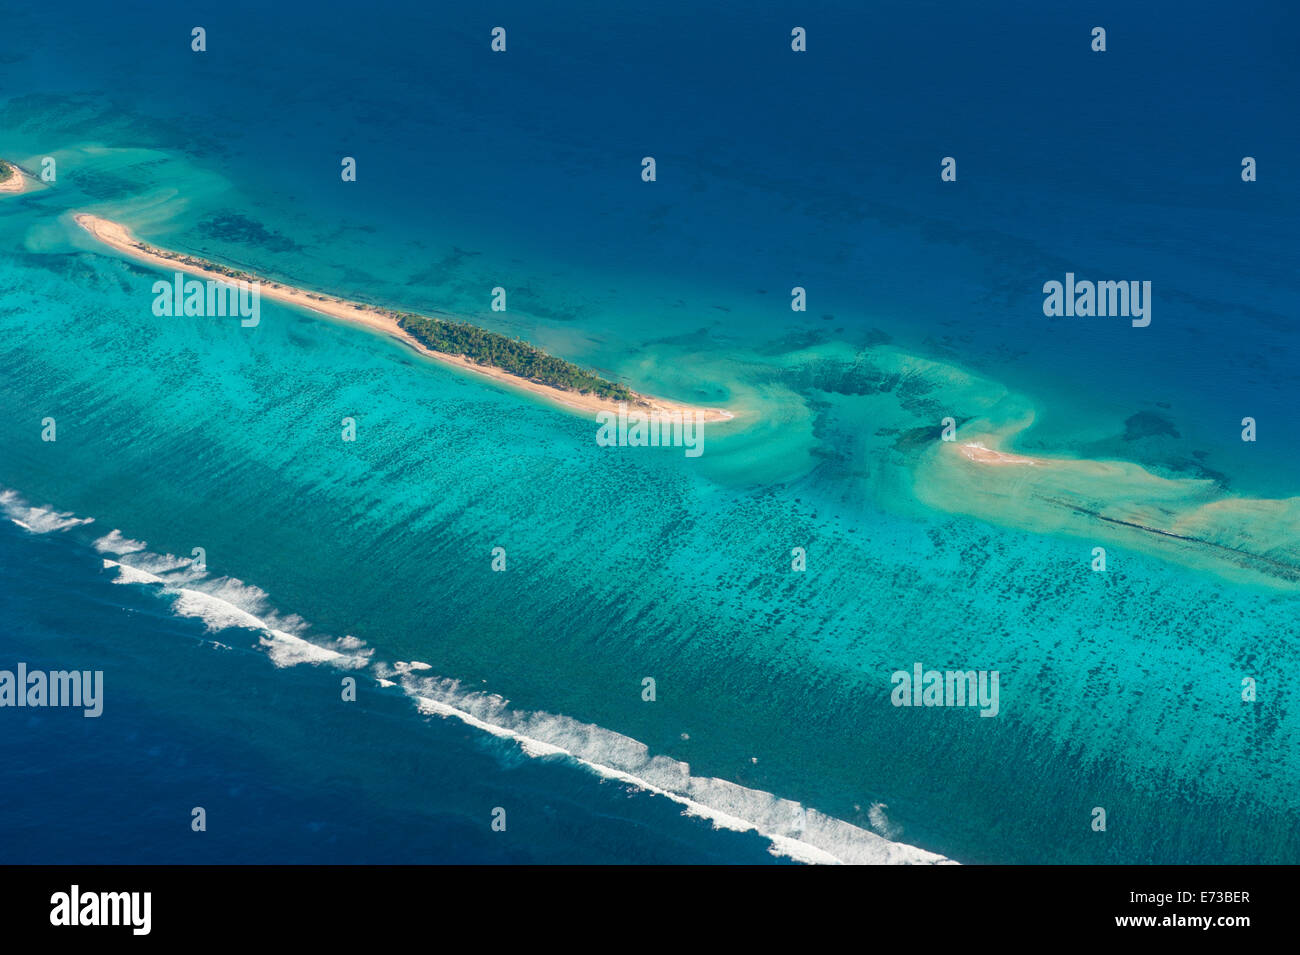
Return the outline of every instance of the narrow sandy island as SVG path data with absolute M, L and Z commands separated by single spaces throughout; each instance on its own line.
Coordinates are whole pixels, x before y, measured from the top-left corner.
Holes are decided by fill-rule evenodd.
M 400 324 L 402 313 L 315 292 L 265 279 L 248 272 L 226 269 L 201 259 L 152 246 L 138 239 L 123 225 L 91 214 L 75 214 L 75 221 L 97 240 L 131 258 L 168 271 L 179 271 L 203 278 L 222 282 L 243 281 L 259 283 L 261 295 L 288 304 L 300 307 L 389 336 L 425 356 L 530 393 L 571 410 L 590 415 L 603 411 L 619 412 L 621 404 L 626 409 L 667 415 L 701 413 L 704 421 L 724 421 L 737 417 L 734 413 L 722 409 L 701 407 L 633 393 L 623 401 L 568 389 L 519 375 L 495 366 L 482 364 L 462 354 L 453 354 L 429 348 Z
M 25 192 L 29 187 L 28 179 L 17 166 L 0 160 L 0 175 L 9 172 L 8 176 L 0 181 L 0 194 L 15 194 Z

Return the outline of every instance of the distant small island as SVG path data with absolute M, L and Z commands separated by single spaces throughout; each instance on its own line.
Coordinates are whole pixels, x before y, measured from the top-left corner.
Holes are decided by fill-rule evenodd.
M 15 166 L 0 159 L 0 193 L 19 193 L 24 191 L 27 185 L 26 178 L 21 171 Z
M 386 334 L 429 356 L 543 396 L 572 409 L 587 412 L 611 410 L 620 403 L 663 414 L 701 412 L 704 420 L 725 421 L 736 416 L 722 409 L 702 408 L 639 394 L 621 383 L 610 381 L 525 342 L 468 323 L 387 309 L 305 290 L 193 256 L 154 247 L 136 238 L 124 225 L 85 213 L 75 215 L 75 221 L 96 239 L 133 258 L 161 268 L 170 268 L 219 281 L 257 283 L 262 295 Z

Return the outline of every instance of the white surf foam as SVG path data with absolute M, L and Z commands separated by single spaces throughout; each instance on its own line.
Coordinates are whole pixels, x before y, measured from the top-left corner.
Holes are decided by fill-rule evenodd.
M 158 554 L 142 550 L 128 553 L 118 554 L 119 557 L 129 557 L 133 567 L 153 574 L 165 576 L 168 582 L 174 585 L 190 580 L 201 580 L 207 576 L 206 572 L 198 568 L 193 560 L 168 554 Z
M 602 727 L 543 712 L 514 712 L 500 696 L 462 689 L 457 681 L 406 676 L 401 683 L 423 713 L 459 720 L 498 737 L 513 740 L 529 757 L 562 756 L 573 760 L 600 775 L 668 798 L 684 806 L 683 814 L 705 818 L 717 828 L 756 832 L 771 841 L 773 854 L 808 863 L 899 864 L 953 864 L 946 857 L 887 838 L 767 792 L 751 789 L 720 778 L 692 776 L 687 763 L 660 756 L 651 756 L 645 744 Z
M 119 584 L 157 584 L 161 585 L 165 582 L 159 577 L 146 571 L 140 570 L 105 558 L 102 563 L 104 568 L 117 570 L 118 575 L 113 582 Z
M 456 719 L 493 736 L 513 742 L 529 758 L 566 758 L 605 778 L 667 798 L 683 806 L 682 814 L 707 819 L 715 828 L 757 832 L 771 843 L 771 853 L 805 863 L 908 864 L 953 864 L 953 860 L 826 815 L 794 801 L 718 778 L 693 776 L 687 763 L 651 753 L 645 744 L 611 730 L 550 713 L 517 711 L 498 695 L 462 689 L 458 681 L 422 675 L 433 666 L 421 661 L 398 661 L 392 664 L 373 663 L 371 674 L 381 688 L 400 684 L 422 713 Z M 259 631 L 259 642 L 275 665 L 324 664 L 349 669 L 371 666 L 372 649 L 351 635 L 324 646 L 301 635 L 310 628 L 299 616 L 276 613 L 264 591 L 231 577 L 209 578 L 188 559 L 149 553 L 145 544 L 126 538 L 116 529 L 95 542 L 97 550 L 130 557 L 130 563 L 103 558 L 104 568 L 117 571 L 116 583 L 155 587 L 173 597 L 173 613 L 202 620 L 210 633 L 237 627 Z M 17 524 L 45 528 L 34 532 L 46 533 L 92 522 L 50 510 L 29 507 L 11 491 L 0 492 L 0 509 Z M 868 814 L 874 829 L 895 831 L 877 802 Z
M 896 841 L 902 834 L 902 828 L 889 819 L 885 811 L 889 807 L 880 801 L 869 806 L 868 815 L 872 828 L 883 837 Z
M 348 655 L 320 646 L 302 638 L 281 630 L 271 629 L 263 632 L 259 639 L 274 664 L 279 667 L 293 666 L 304 663 L 314 664 L 327 663 L 346 668 L 358 668 L 366 666 L 368 661 L 364 655 Z
M 104 568 L 118 571 L 114 583 L 156 585 L 162 593 L 175 596 L 170 608 L 175 615 L 201 620 L 210 634 L 235 627 L 258 631 L 260 644 L 277 667 L 327 663 L 343 668 L 354 669 L 366 666 L 373 651 L 353 636 L 335 642 L 335 647 L 322 646 L 299 635 L 308 628 L 297 615 L 282 615 L 271 610 L 266 592 L 233 578 L 222 577 L 209 580 L 189 562 L 171 556 L 134 552 L 130 556 L 133 563 L 103 559 Z M 136 561 L 162 571 L 157 573 L 136 565 Z
M 119 530 L 115 529 L 108 534 L 95 541 L 93 546 L 101 553 L 112 553 L 120 555 L 143 551 L 146 546 L 143 542 L 132 540 L 124 537 Z
M 44 534 L 92 523 L 94 518 L 78 518 L 69 512 L 59 512 L 49 508 L 30 506 L 13 490 L 0 491 L 0 512 L 18 526 L 34 534 Z
M 398 661 L 393 664 L 394 670 L 400 674 L 405 674 L 414 671 L 433 669 L 430 664 L 418 661 L 406 662 L 402 661 Z

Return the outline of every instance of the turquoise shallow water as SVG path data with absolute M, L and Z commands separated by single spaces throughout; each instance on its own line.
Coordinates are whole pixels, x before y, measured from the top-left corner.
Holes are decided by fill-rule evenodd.
M 697 462 L 675 450 L 599 449 L 590 423 L 417 360 L 396 345 L 268 303 L 256 330 L 231 321 L 156 319 L 149 310 L 151 274 L 109 256 L 33 253 L 7 264 L 3 394 L 8 407 L 5 482 L 35 503 L 90 516 L 163 554 L 204 546 L 211 571 L 257 585 L 281 612 L 302 614 L 322 636 L 356 636 L 391 660 L 425 660 L 436 673 L 506 697 L 517 710 L 554 712 L 620 732 L 703 773 L 790 798 L 869 828 L 868 807 L 883 801 L 894 833 L 962 860 L 1030 859 L 1049 843 L 1060 857 L 1082 860 L 1214 858 L 1225 852 L 1280 860 L 1291 848 L 1297 753 L 1287 684 L 1266 679 L 1268 703 L 1248 708 L 1235 695 L 1242 667 L 1285 673 L 1293 663 L 1295 598 L 1234 590 L 1137 554 L 1113 554 L 1109 575 L 1090 574 L 1082 547 L 953 519 L 894 514 L 853 491 L 876 464 L 865 450 L 822 438 L 815 469 L 785 486 L 754 486 L 727 465 L 764 452 L 720 437 Z M 886 704 L 889 673 L 914 662 L 1001 670 L 1001 719 L 981 721 L 974 712 L 896 710 Z M 811 388 L 822 435 L 851 435 L 866 399 Z M 1079 821 L 1097 803 L 1131 820 L 1103 846 Z M 808 548 L 810 572 L 789 571 L 792 546 Z M 60 440 L 41 442 L 38 420 L 55 415 Z M 360 440 L 340 441 L 340 419 L 356 416 Z M 494 546 L 507 548 L 507 572 L 490 571 Z M 657 679 L 658 701 L 641 701 L 642 677 Z
M 51 153 L 63 169 L 57 187 L 0 203 L 0 482 L 31 504 L 94 519 L 95 536 L 116 529 L 157 555 L 205 549 L 213 586 L 236 605 L 334 650 L 369 649 L 369 671 L 607 767 L 632 771 L 785 836 L 800 833 L 787 798 L 858 827 L 823 831 L 817 846 L 845 858 L 872 857 L 862 829 L 965 862 L 1295 861 L 1300 783 L 1294 680 L 1300 658 L 1299 599 L 1110 546 L 1107 574 L 1089 572 L 1089 542 L 1028 533 L 924 508 L 908 491 L 902 439 L 951 413 L 952 367 L 893 382 L 879 373 L 883 345 L 977 371 L 1030 397 L 1040 416 L 1024 447 L 1050 453 L 1130 458 L 1172 476 L 1213 474 L 1234 492 L 1295 495 L 1295 449 L 1267 440 L 1254 460 L 1234 437 L 1241 406 L 1282 409 L 1295 382 L 1294 334 L 1279 318 L 1288 282 L 1261 256 L 1231 255 L 1231 236 L 1253 229 L 1267 247 L 1294 198 L 1274 195 L 1271 213 L 1216 198 L 1185 210 L 1166 193 L 1151 197 L 1149 232 L 1113 241 L 1113 209 L 1088 212 L 1101 186 L 1052 192 L 1053 209 L 1073 230 L 1044 236 L 1035 202 L 999 203 L 990 184 L 942 214 L 929 193 L 904 210 L 902 172 L 846 203 L 855 156 L 819 160 L 824 178 L 793 176 L 800 157 L 776 153 L 765 168 L 717 159 L 718 135 L 682 133 L 672 155 L 696 159 L 696 173 L 647 204 L 612 181 L 564 123 L 502 126 L 459 100 L 403 141 L 401 110 L 345 112 L 391 150 L 392 173 L 356 197 L 296 168 L 333 136 L 325 97 L 301 96 L 305 141 L 294 143 L 259 111 L 230 136 L 193 135 L 174 101 L 135 89 L 130 111 L 100 92 L 103 76 L 60 74 L 62 87 L 8 99 L 0 154 L 35 169 Z M 597 447 L 591 422 L 432 364 L 372 335 L 266 302 L 255 330 L 228 320 L 155 318 L 150 309 L 155 272 L 103 253 L 69 220 L 72 209 L 120 218 L 151 240 L 349 297 L 480 321 L 657 394 L 748 408 L 754 424 L 706 430 L 706 454 Z M 1159 317 L 1148 340 L 1081 326 L 1042 331 L 1034 283 L 1079 263 L 1175 283 L 1181 326 Z M 890 707 L 890 673 L 924 666 L 1001 671 L 1000 715 Z M 820 291 L 813 311 L 792 323 L 783 261 L 809 248 L 799 280 Z M 1185 244 L 1177 237 L 1215 212 L 1227 238 Z M 211 107 L 227 121 L 256 96 L 252 84 Z M 496 77 L 483 94 L 502 109 L 517 89 Z M 1124 422 L 1144 412 L 1173 427 L 1137 433 Z M 509 285 L 510 311 L 491 313 L 487 290 Z M 1240 700 L 1241 676 L 1258 676 L 1259 702 Z M 417 175 L 414 155 L 436 156 L 438 176 Z M 1089 829 L 1093 806 L 1108 809 L 1108 832 Z M 39 440 L 44 416 L 57 418 L 58 442 Z M 105 56 L 128 56 L 135 40 L 123 33 Z M 791 572 L 793 547 L 807 548 L 808 571 Z M 516 181 L 532 160 L 545 189 Z M 340 441 L 342 418 L 356 418 L 358 441 Z M 507 572 L 491 571 L 496 546 L 507 550 Z M 656 679 L 657 700 L 642 700 L 643 678 Z M 1139 200 L 1113 182 L 1110 202 Z

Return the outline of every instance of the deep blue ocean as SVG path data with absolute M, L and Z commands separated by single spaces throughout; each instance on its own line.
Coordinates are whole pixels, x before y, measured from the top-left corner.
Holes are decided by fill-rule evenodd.
M 362 688 L 354 705 L 341 707 L 338 674 L 304 667 L 276 671 L 248 647 L 218 643 L 200 622 L 176 618 L 150 596 L 124 592 L 104 578 L 95 550 L 25 533 L 7 522 L 0 526 L 0 565 L 6 584 L 0 602 L 5 626 L 5 653 L 34 669 L 64 669 L 73 658 L 81 668 L 107 672 L 105 715 L 88 719 L 75 710 L 8 711 L 13 726 L 0 737 L 0 760 L 5 768 L 4 860 L 19 863 L 467 863 L 594 862 L 665 863 L 773 862 L 765 840 L 754 834 L 717 831 L 701 819 L 683 819 L 670 802 L 609 785 L 584 772 L 521 757 L 512 744 L 488 740 L 454 721 L 415 719 L 402 693 Z M 504 832 L 489 829 L 492 808 L 508 806 Z M 206 830 L 192 830 L 194 807 L 206 810 Z M 516 818 L 510 809 L 526 805 L 535 809 Z
M 1132 462 L 1200 502 L 1278 500 L 1268 551 L 1282 565 L 1297 558 L 1300 455 L 1290 433 L 1300 375 L 1300 200 L 1296 5 L 971 3 L 539 4 L 99 3 L 71 0 L 58 11 L 7 10 L 0 39 L 0 156 L 36 176 L 52 156 L 58 179 L 0 204 L 0 665 L 105 670 L 105 715 L 0 709 L 0 862 L 777 862 L 806 859 L 990 862 L 1292 862 L 1300 860 L 1300 595 L 1218 574 L 1200 557 L 1111 544 L 1108 574 L 1088 573 L 1089 537 L 914 494 L 906 436 L 1015 405 L 1035 412 L 1017 447 L 1028 454 Z M 350 298 L 471 320 L 658 395 L 746 409 L 749 423 L 711 434 L 704 456 L 603 454 L 589 421 L 412 357 L 392 342 L 266 301 L 260 327 L 151 315 L 151 271 L 97 246 L 70 219 L 85 210 L 128 224 L 144 239 Z M 1000 719 L 889 707 L 889 673 L 914 662 L 1003 672 Z M 1042 285 L 1065 275 L 1152 282 L 1152 324 L 1044 317 Z M 337 440 L 344 415 L 360 422 L 355 446 Z M 1243 708 L 1241 677 L 1259 679 L 1259 701 Z M 789 574 L 794 546 L 808 549 L 809 573 Z M 1098 804 L 1113 820 L 1104 836 L 1087 825 Z M 488 569 L 495 545 L 510 553 L 505 575 Z M 1239 440 L 1243 416 L 1259 421 L 1259 441 Z M 790 311 L 791 287 L 807 288 L 808 311 Z M 357 159 L 357 182 L 340 181 L 341 157 Z M 507 312 L 489 308 L 493 287 L 509 289 Z M 492 27 L 507 28 L 507 52 L 491 52 Z M 207 832 L 190 831 L 192 807 L 207 809 Z M 807 29 L 807 52 L 790 50 L 792 27 Z M 357 677 L 357 702 L 339 700 L 346 675 Z M 940 181 L 941 158 L 956 158 L 957 181 Z M 45 417 L 59 420 L 58 442 L 40 440 Z M 190 50 L 192 27 L 206 28 L 207 52 Z M 1092 27 L 1106 27 L 1106 52 L 1090 50 Z M 205 548 L 207 572 L 187 567 L 194 546 Z M 1246 520 L 1237 547 L 1264 540 Z

